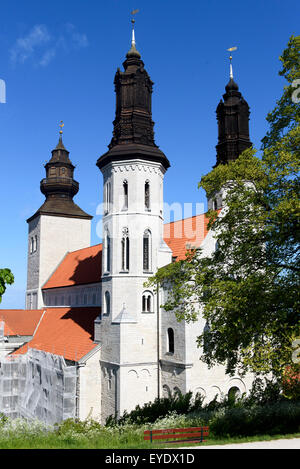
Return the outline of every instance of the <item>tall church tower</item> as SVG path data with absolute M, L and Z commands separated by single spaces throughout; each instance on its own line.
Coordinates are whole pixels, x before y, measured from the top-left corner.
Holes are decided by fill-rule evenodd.
M 232 64 L 231 62 L 232 58 L 230 55 L 230 79 L 225 88 L 225 93 L 219 103 L 216 110 L 218 125 L 218 143 L 216 147 L 217 153 L 217 160 L 216 165 L 222 164 L 226 164 L 237 159 L 243 151 L 252 146 L 249 135 L 249 117 L 250 113 L 248 104 L 240 93 L 239 88 L 233 78 Z M 222 195 L 220 192 L 208 200 L 208 209 L 219 209 L 222 205 Z
M 69 250 L 72 251 L 90 246 L 91 216 L 86 213 L 74 203 L 73 198 L 79 191 L 79 183 L 74 180 L 74 166 L 69 158 L 69 153 L 64 146 L 62 139 L 62 130 L 61 130 L 58 144 L 52 152 L 52 158 L 45 164 L 46 178 L 41 180 L 40 189 L 47 199 L 36 213 L 27 220 L 29 233 L 28 238 L 28 267 L 27 276 L 26 309 L 41 309 L 44 305 L 41 288 Z
M 102 304 L 102 319 L 95 324 L 95 335 L 101 343 L 102 391 L 102 418 L 112 414 L 122 414 L 125 409 L 129 410 L 135 406 L 154 399 L 157 395 L 157 304 L 155 292 L 144 287 L 144 283 L 160 267 L 171 262 L 172 253 L 163 240 L 163 182 L 165 173 L 170 164 L 167 158 L 155 143 L 151 108 L 152 82 L 145 68 L 135 44 L 135 37 L 133 28 L 131 47 L 123 64 L 124 71 L 117 70 L 114 81 L 116 96 L 116 113 L 112 139 L 108 147 L 110 149 L 98 159 L 97 164 L 103 175 L 104 199 L 103 233 Z

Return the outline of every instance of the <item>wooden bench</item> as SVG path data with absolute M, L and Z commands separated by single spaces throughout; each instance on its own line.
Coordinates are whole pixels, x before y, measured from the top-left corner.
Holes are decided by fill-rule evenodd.
M 203 427 L 176 428 L 174 429 L 150 430 L 144 431 L 144 440 L 150 441 L 151 443 L 155 440 L 168 440 L 167 443 L 192 442 L 205 442 L 204 437 L 209 437 L 209 429 L 208 425 Z M 165 443 L 165 441 L 156 441 L 159 443 Z

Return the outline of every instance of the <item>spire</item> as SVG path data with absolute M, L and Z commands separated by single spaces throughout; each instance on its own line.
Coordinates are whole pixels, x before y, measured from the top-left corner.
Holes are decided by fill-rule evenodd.
M 233 80 L 233 72 L 232 61 L 232 57 L 231 52 L 237 50 L 237 47 L 232 47 L 226 50 L 230 52 L 229 61 L 230 59 L 230 80 Z
M 126 56 L 127 58 L 132 57 L 142 58 L 139 52 L 137 51 L 136 46 L 135 35 L 135 31 L 134 26 L 135 22 L 134 18 L 131 19 L 132 27 L 132 33 L 131 48 L 128 52 Z M 135 12 L 138 12 L 138 10 L 135 10 Z
M 36 213 L 28 221 L 32 219 L 38 214 L 43 214 L 61 216 L 80 218 L 87 218 L 91 219 L 92 217 L 83 211 L 74 203 L 73 198 L 79 191 L 79 183 L 74 180 L 74 171 L 75 167 L 69 158 L 69 152 L 65 147 L 62 140 L 62 129 L 64 125 L 62 121 L 60 122 L 59 140 L 57 145 L 52 152 L 52 156 L 49 161 L 45 164 L 46 176 L 40 183 L 40 190 L 45 195 L 46 199 L 44 203 Z
M 249 135 L 249 117 L 250 113 L 248 104 L 244 99 L 239 91 L 239 88 L 233 79 L 232 57 L 231 52 L 237 49 L 235 46 L 227 50 L 230 52 L 230 73 L 229 72 L 230 77 L 229 81 L 225 88 L 226 93 L 223 96 L 216 110 L 218 123 L 218 145 L 216 146 L 217 152 L 217 165 L 227 163 L 238 158 L 239 155 L 247 148 L 252 146 Z
M 109 145 L 108 144 L 109 151 L 103 155 L 98 160 L 97 165 L 100 169 L 112 159 L 117 160 L 124 158 L 137 157 L 144 159 L 159 161 L 167 168 L 171 165 L 166 157 L 158 148 L 154 139 L 154 123 L 152 120 L 152 93 L 153 83 L 144 67 L 140 54 L 136 49 L 134 24 L 136 20 L 132 19 L 132 31 L 131 48 L 126 55 L 126 59 L 123 63 L 124 71 L 117 70 L 114 81 L 116 96 L 116 113 L 114 123 L 113 136 Z M 139 10 L 134 10 L 131 14 L 136 14 Z

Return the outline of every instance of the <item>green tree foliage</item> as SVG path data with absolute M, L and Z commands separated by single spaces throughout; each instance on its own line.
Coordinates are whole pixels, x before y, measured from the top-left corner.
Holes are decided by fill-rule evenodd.
M 12 273 L 9 269 L 5 268 L 6 269 L 0 269 L 0 302 L 1 304 L 3 294 L 5 293 L 7 286 L 13 284 L 14 280 L 14 277 Z
M 299 200 L 300 130 L 300 105 L 291 101 L 292 81 L 300 77 L 299 62 L 299 43 L 292 36 L 281 58 L 283 68 L 280 73 L 288 80 L 289 86 L 284 89 L 283 97 L 278 101 L 275 110 L 266 117 L 270 124 L 270 130 L 263 141 L 264 148 L 262 157 L 258 158 L 254 149 L 248 149 L 235 161 L 225 165 L 219 165 L 201 179 L 199 186 L 204 188 L 209 198 L 222 189 L 226 188 L 225 207 L 218 217 L 215 211 L 209 212 L 210 224 L 217 242 L 217 250 L 209 257 L 203 257 L 200 250 L 189 251 L 185 260 L 160 269 L 150 283 L 163 285 L 171 290 L 169 297 L 163 307 L 168 311 L 175 311 L 179 320 L 196 320 L 201 309 L 208 326 L 198 339 L 199 346 L 205 346 L 202 360 L 210 366 L 217 364 L 225 364 L 229 373 L 251 371 L 261 374 L 272 372 L 280 377 L 288 364 L 294 367 L 292 360 L 292 341 L 300 334 L 299 301 L 299 251 L 300 233 L 299 226 L 300 204 Z

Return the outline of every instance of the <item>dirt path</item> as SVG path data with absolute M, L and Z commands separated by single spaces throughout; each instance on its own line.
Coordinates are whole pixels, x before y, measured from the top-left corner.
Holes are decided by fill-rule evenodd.
M 193 448 L 210 449 L 300 449 L 300 438 L 294 438 L 292 439 L 282 439 L 267 441 L 262 441 L 245 443 L 231 444 L 220 445 L 202 446 L 193 447 Z

